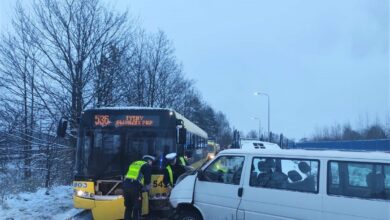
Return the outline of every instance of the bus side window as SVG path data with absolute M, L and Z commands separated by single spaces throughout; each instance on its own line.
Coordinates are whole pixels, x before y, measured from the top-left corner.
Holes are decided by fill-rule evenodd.
M 187 132 L 186 136 L 187 134 L 185 147 L 187 150 L 189 146 L 190 146 L 191 142 L 191 134 L 188 130 Z

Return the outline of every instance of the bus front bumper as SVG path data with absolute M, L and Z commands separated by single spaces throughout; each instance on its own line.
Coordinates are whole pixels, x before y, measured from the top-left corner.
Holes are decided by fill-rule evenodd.
M 104 197 L 99 198 L 97 195 L 95 199 L 89 199 L 76 196 L 73 197 L 74 203 L 74 207 L 84 209 L 90 209 L 95 220 L 107 220 L 124 219 L 124 213 L 125 209 L 124 204 L 124 198 L 121 196 Z

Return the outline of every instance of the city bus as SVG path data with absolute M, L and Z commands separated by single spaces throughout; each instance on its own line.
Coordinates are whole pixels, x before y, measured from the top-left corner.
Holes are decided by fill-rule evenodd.
M 76 166 L 76 172 L 73 185 L 74 189 L 73 199 L 75 208 L 90 209 L 94 219 L 124 219 L 124 202 L 122 186 L 122 182 L 130 164 L 134 161 L 142 159 L 142 155 L 152 155 L 156 157 L 153 167 L 152 178 L 152 187 L 149 194 L 149 207 L 150 211 L 169 209 L 168 192 L 163 183 L 163 171 L 165 167 L 165 155 L 169 153 L 174 152 L 186 158 L 190 165 L 198 165 L 204 163 L 207 158 L 207 133 L 199 127 L 172 109 L 160 108 L 142 108 L 136 107 L 110 108 L 88 109 L 83 112 L 80 121 L 77 143 Z

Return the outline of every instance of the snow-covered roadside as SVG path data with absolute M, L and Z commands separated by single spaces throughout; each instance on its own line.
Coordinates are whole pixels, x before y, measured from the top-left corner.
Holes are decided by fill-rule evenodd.
M 41 189 L 34 193 L 21 193 L 13 196 L 9 196 L 2 204 L 0 202 L 0 219 L 28 220 L 33 219 L 47 219 L 64 220 L 68 219 L 81 211 L 82 210 L 73 208 L 73 204 L 72 195 L 73 190 L 71 186 L 57 186 L 49 190 L 49 195 L 46 195 L 46 189 Z

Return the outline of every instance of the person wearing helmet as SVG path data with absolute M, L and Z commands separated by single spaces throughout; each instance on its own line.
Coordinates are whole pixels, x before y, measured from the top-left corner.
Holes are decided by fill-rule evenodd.
M 124 219 L 128 220 L 132 219 L 137 220 L 139 219 L 142 201 L 142 195 L 141 197 L 142 190 L 149 191 L 151 186 L 151 180 L 152 164 L 155 159 L 154 157 L 149 155 L 145 155 L 142 159 L 134 162 L 130 164 L 129 168 L 124 180 L 123 184 L 124 198 L 125 210 Z
M 164 171 L 164 175 L 163 182 L 165 186 L 171 189 L 175 184 L 178 177 L 185 172 L 185 170 L 184 166 L 178 163 L 177 162 L 177 154 L 175 153 L 171 153 L 166 155 L 167 165 L 165 170 Z

